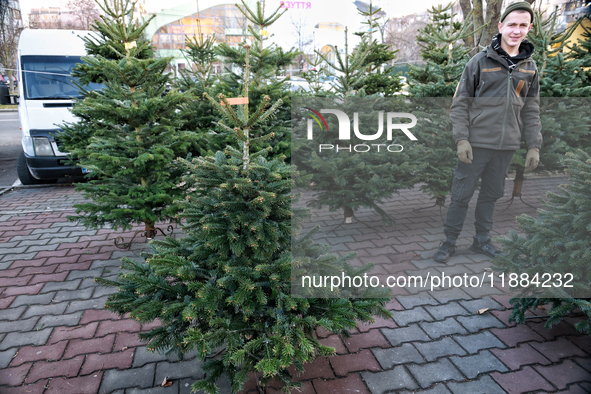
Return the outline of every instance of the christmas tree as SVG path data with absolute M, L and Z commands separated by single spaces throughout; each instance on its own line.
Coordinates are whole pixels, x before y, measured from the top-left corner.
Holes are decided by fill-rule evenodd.
M 419 98 L 412 101 L 417 107 L 413 110 L 420 116 L 422 112 L 430 121 L 421 123 L 424 125 L 420 147 L 422 151 L 421 162 L 427 166 L 421 173 L 421 190 L 431 195 L 435 200 L 435 205 L 441 207 L 445 205 L 446 196 L 451 192 L 452 171 L 457 161 L 456 148 L 452 133 L 452 126 L 449 117 L 451 98 L 454 94 L 457 84 L 469 57 L 470 49 L 461 41 L 472 34 L 472 14 L 462 23 L 454 21 L 453 6 L 450 2 L 446 7 L 440 5 L 429 10 L 430 22 L 419 33 L 417 40 L 421 48 L 420 52 L 425 64 L 420 66 L 410 65 L 409 80 L 409 95 Z M 435 100 L 425 98 L 442 98 Z
M 86 41 L 88 56 L 83 58 L 84 64 L 76 73 L 83 84 L 85 78 L 103 83 L 104 87 L 101 91 L 83 92 L 84 99 L 76 103 L 72 111 L 81 121 L 65 125 L 62 140 L 67 150 L 79 161 L 78 165 L 89 170 L 91 177 L 87 182 L 76 185 L 89 201 L 75 205 L 78 215 L 68 217 L 92 228 L 107 226 L 128 229 L 135 223 L 145 223 L 146 236 L 153 236 L 155 223 L 170 218 L 173 210 L 172 203 L 183 191 L 179 185 L 181 172 L 175 161 L 177 157 L 184 157 L 194 137 L 193 133 L 180 131 L 177 110 L 185 104 L 186 98 L 176 90 L 164 93 L 170 80 L 163 72 L 169 63 L 169 58 L 154 59 L 148 42 L 139 40 L 149 20 L 137 27 L 133 21 L 134 3 L 128 0 L 107 0 L 101 5 L 103 22 L 96 25 L 101 37 L 95 41 Z
M 230 147 L 211 156 L 184 161 L 189 174 L 185 179 L 193 191 L 183 205 L 182 217 L 186 238 L 153 241 L 154 250 L 145 263 L 126 260 L 123 267 L 129 271 L 120 273 L 117 281 L 99 280 L 104 284 L 116 286 L 121 290 L 110 297 L 105 307 L 122 314 L 129 313 L 132 318 L 145 322 L 159 318 L 163 325 L 139 336 L 148 342 L 148 349 L 182 353 L 195 350 L 204 363 L 206 378 L 194 383 L 192 389 L 219 394 L 216 382 L 224 373 L 231 379 L 233 393 L 240 391 L 249 373 L 254 372 L 262 392 L 273 379 L 284 385 L 283 392 L 298 386 L 288 368 L 293 365 L 297 371 L 303 371 L 303 364 L 317 357 L 335 354 L 334 348 L 321 345 L 314 334 L 318 327 L 344 335 L 360 321 L 372 320 L 372 315 L 389 316 L 384 298 L 358 299 L 344 297 L 345 292 L 339 294 L 340 298 L 313 298 L 295 297 L 291 295 L 293 273 L 329 259 L 346 272 L 351 272 L 344 259 L 326 256 L 326 248 L 311 243 L 309 234 L 299 238 L 291 235 L 298 223 L 299 211 L 291 209 L 291 168 L 279 159 L 268 160 L 264 157 L 268 149 L 254 151 L 254 147 L 272 139 L 273 135 L 259 135 L 258 126 L 274 118 L 282 101 L 277 101 L 269 107 L 270 97 L 263 97 L 261 103 L 251 111 L 249 104 L 243 104 L 236 110 L 229 105 L 225 96 L 220 94 L 219 102 L 207 96 L 224 119 L 218 125 L 236 137 L 238 149 Z M 249 49 L 246 45 L 242 97 L 249 97 Z
M 549 318 L 544 325 L 549 327 L 559 322 L 561 318 L 573 311 L 577 310 L 584 313 L 585 318 L 574 326 L 581 331 L 591 332 L 591 303 L 588 298 L 591 294 L 591 271 L 588 266 L 591 256 L 591 156 L 582 150 L 566 153 L 567 172 L 569 176 L 569 183 L 559 187 L 560 193 L 549 192 L 543 208 L 539 210 L 537 219 L 524 214 L 517 218 L 519 228 L 525 235 L 519 235 L 514 232 L 498 240 L 503 244 L 504 256 L 495 259 L 495 264 L 506 273 L 515 273 L 519 280 L 527 276 L 527 282 L 519 282 L 523 288 L 520 295 L 526 298 L 517 298 L 512 300 L 514 307 L 511 318 L 521 323 L 525 321 L 525 313 L 528 309 L 550 303 Z M 558 284 L 559 277 L 565 286 Z
M 380 207 L 380 202 L 402 189 L 411 188 L 414 184 L 419 168 L 414 164 L 417 160 L 413 149 L 416 144 L 413 140 L 409 141 L 402 133 L 396 135 L 390 132 L 389 140 L 383 134 L 384 112 L 401 112 L 400 108 L 406 107 L 403 99 L 389 98 L 387 100 L 377 95 L 368 96 L 365 91 L 365 83 L 373 63 L 365 61 L 372 51 L 372 46 L 361 43 L 355 52 L 349 53 L 347 30 L 345 28 L 345 49 L 343 55 L 336 46 L 336 61 L 332 62 L 323 55 L 317 52 L 330 67 L 340 72 L 335 90 L 335 99 L 326 100 L 320 97 L 309 97 L 293 100 L 294 126 L 295 133 L 293 141 L 294 156 L 292 161 L 318 191 L 313 200 L 309 201 L 309 206 L 317 208 L 328 206 L 331 211 L 343 209 L 345 223 L 351 223 L 356 209 L 363 207 L 371 208 L 380 215 L 383 222 L 393 224 L 394 218 Z M 346 141 L 337 140 L 338 133 L 329 133 L 325 131 L 340 129 L 340 120 L 333 116 L 326 116 L 326 130 L 314 135 L 314 139 L 310 140 L 306 122 L 310 108 L 328 108 L 346 113 L 354 122 L 356 129 L 360 126 L 375 128 L 377 123 L 379 136 L 369 141 L 360 137 L 358 130 Z M 334 149 L 322 150 L 322 146 L 334 146 Z M 396 146 L 388 151 L 386 146 Z M 375 145 L 372 151 L 370 143 Z

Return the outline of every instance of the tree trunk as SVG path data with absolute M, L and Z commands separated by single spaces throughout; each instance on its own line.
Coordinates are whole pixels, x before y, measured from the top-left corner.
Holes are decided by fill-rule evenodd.
M 352 223 L 352 220 L 354 216 L 354 212 L 352 208 L 348 206 L 346 206 L 345 205 L 344 210 L 345 223 Z
M 487 6 L 485 22 L 487 25 L 481 32 L 479 44 L 482 47 L 486 47 L 491 43 L 492 39 L 498 32 L 498 23 L 500 19 L 501 15 L 502 0 L 487 0 Z
M 521 192 L 524 179 L 525 181 L 524 174 L 524 168 L 520 166 L 517 167 L 513 190 L 512 197 L 521 197 Z
M 154 226 L 154 222 L 149 220 L 146 220 L 145 223 L 145 228 L 146 238 L 151 239 L 155 237 L 156 233 L 155 227 Z

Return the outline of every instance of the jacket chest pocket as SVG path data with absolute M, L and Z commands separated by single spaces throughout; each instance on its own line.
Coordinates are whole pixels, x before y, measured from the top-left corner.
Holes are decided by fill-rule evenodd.
M 528 70 L 519 68 L 513 72 L 514 80 L 514 92 L 517 97 L 526 97 L 535 76 L 535 70 Z

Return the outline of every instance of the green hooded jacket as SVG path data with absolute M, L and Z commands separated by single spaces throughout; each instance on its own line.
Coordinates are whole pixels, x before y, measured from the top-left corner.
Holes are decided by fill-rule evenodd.
M 451 108 L 450 116 L 453 126 L 454 141 L 468 140 L 473 147 L 501 150 L 518 150 L 523 136 L 528 149 L 541 147 L 542 143 L 539 97 L 539 78 L 536 63 L 530 58 L 533 51 L 533 45 L 524 39 L 520 48 L 525 50 L 526 56 L 510 68 L 508 62 L 490 45 L 472 58 L 466 66 L 456 90 Z

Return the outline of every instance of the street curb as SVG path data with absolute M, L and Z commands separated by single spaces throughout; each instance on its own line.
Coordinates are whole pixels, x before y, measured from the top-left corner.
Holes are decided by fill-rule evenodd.
M 14 108 L 16 109 L 0 109 L 0 112 L 18 112 L 18 108 Z

